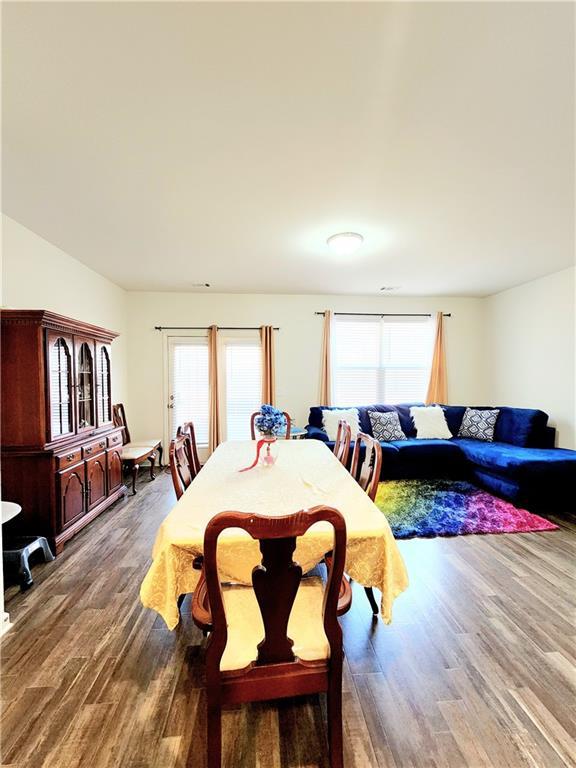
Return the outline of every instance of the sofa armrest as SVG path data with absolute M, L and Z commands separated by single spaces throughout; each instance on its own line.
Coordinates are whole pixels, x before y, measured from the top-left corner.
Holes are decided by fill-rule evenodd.
M 311 425 L 306 425 L 305 429 L 307 433 L 306 435 L 306 439 L 315 439 L 320 440 L 327 443 L 329 439 L 327 433 L 323 430 Z
M 555 448 L 556 434 L 556 429 L 553 427 L 547 426 L 544 428 L 542 445 L 539 447 L 551 448 Z

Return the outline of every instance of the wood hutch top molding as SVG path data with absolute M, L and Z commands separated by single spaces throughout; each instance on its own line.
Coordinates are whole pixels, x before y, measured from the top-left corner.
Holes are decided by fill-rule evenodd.
M 41 325 L 46 328 L 57 331 L 76 334 L 80 333 L 109 343 L 119 335 L 118 333 L 101 327 L 77 320 L 46 310 L 1 309 L 0 311 L 2 322 L 17 325 Z

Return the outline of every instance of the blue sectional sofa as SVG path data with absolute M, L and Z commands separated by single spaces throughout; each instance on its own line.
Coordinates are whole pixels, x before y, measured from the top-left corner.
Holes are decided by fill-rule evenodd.
M 400 479 L 440 477 L 468 479 L 477 485 L 522 507 L 537 511 L 574 514 L 575 510 L 576 451 L 554 448 L 555 430 L 548 426 L 548 415 L 541 410 L 501 407 L 496 424 L 493 443 L 457 437 L 466 406 L 443 406 L 448 426 L 453 436 L 450 440 L 417 439 L 409 408 L 422 402 L 394 405 L 349 406 L 358 408 L 361 430 L 372 435 L 369 411 L 396 411 L 407 440 L 381 442 L 383 452 L 382 479 Z M 331 448 L 334 444 L 323 429 L 322 411 L 326 406 L 315 406 L 310 409 L 309 423 L 306 427 L 307 438 L 321 440 Z M 471 406 L 475 408 L 484 408 L 489 406 Z

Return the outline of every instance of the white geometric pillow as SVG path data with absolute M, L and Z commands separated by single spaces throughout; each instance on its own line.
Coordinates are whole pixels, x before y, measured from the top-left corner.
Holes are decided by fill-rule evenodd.
M 322 409 L 323 427 L 331 441 L 336 440 L 339 419 L 347 422 L 351 428 L 351 439 L 355 440 L 357 433 L 361 431 L 359 421 L 359 412 L 356 408 L 349 409 L 337 409 L 334 410 Z
M 458 437 L 464 437 L 484 441 L 493 441 L 495 427 L 499 412 L 499 409 L 474 409 L 467 407 L 458 433 Z
M 379 441 L 389 442 L 395 440 L 406 440 L 407 438 L 401 427 L 398 414 L 397 412 L 383 412 L 367 411 L 371 422 L 373 437 Z

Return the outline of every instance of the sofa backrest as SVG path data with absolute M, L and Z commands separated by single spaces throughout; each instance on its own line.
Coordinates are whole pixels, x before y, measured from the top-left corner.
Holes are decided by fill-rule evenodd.
M 503 442 L 526 447 L 550 447 L 551 438 L 547 427 L 548 415 L 541 410 L 520 408 L 489 406 L 469 406 L 478 409 L 498 408 L 500 412 L 495 427 L 494 438 L 495 442 Z M 420 402 L 389 405 L 377 404 L 366 406 L 314 406 L 310 408 L 309 424 L 318 428 L 323 429 L 322 410 L 332 410 L 348 408 L 357 408 L 359 412 L 359 420 L 362 431 L 372 436 L 372 429 L 368 411 L 389 412 L 394 410 L 398 413 L 401 426 L 407 437 L 414 437 L 416 433 L 410 413 L 410 407 L 425 405 Z M 442 405 L 449 428 L 454 437 L 458 434 L 466 406 L 454 406 Z
M 421 402 L 415 402 L 413 403 L 407 403 L 390 405 L 386 404 L 378 404 L 363 406 L 352 405 L 350 406 L 314 406 L 310 408 L 309 424 L 320 429 L 323 428 L 322 410 L 337 410 L 349 408 L 356 408 L 359 413 L 359 422 L 362 431 L 372 436 L 372 428 L 369 415 L 369 411 L 387 412 L 394 411 L 398 413 L 401 426 L 407 437 L 414 437 L 416 434 L 413 422 L 410 413 L 410 407 L 425 405 Z
M 539 447 L 548 445 L 549 441 L 546 431 L 548 416 L 545 412 L 537 409 L 532 409 L 492 406 L 469 406 L 480 410 L 496 408 L 500 411 L 495 427 L 494 438 L 495 442 L 503 442 L 525 447 Z M 442 405 L 449 428 L 453 435 L 457 435 L 467 406 L 452 406 Z

